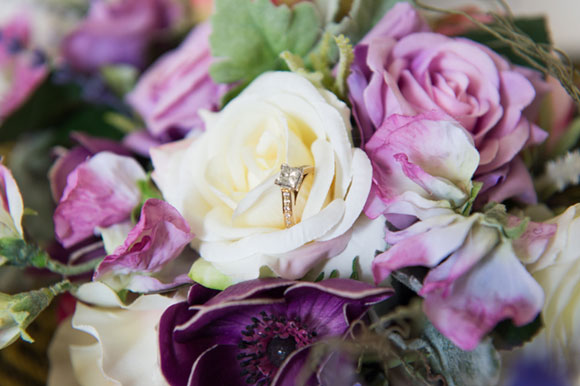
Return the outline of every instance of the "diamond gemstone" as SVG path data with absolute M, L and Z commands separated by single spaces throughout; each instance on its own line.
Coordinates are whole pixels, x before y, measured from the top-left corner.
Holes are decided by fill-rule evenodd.
M 280 174 L 275 181 L 276 185 L 298 191 L 302 182 L 303 178 L 303 167 L 291 167 L 286 164 L 282 164 Z

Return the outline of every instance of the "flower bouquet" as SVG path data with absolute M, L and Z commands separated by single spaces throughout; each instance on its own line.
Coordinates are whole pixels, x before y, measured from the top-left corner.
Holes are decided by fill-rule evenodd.
M 0 6 L 0 151 L 0 374 L 2 385 L 347 385 L 580 385 L 580 203 L 580 119 L 575 117 L 580 97 L 573 60 L 553 45 L 544 16 L 520 18 L 501 0 L 492 8 L 442 9 L 422 1 L 250 0 L 180 1 L 176 0 L 8 0 Z

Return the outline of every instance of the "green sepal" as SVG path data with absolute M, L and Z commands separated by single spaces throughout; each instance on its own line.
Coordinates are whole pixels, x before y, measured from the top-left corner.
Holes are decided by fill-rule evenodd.
M 72 290 L 75 285 L 66 280 L 46 288 L 10 295 L 4 293 L 0 293 L 0 349 L 4 348 L 20 338 L 30 343 L 34 342 L 34 339 L 26 332 L 26 328 L 35 320 L 44 309 L 46 309 L 56 295 Z
M 188 275 L 192 280 L 208 288 L 219 290 L 222 290 L 233 284 L 229 277 L 218 270 L 209 262 L 199 257 L 192 265 Z
M 359 256 L 357 256 L 353 259 L 352 266 L 352 274 L 350 275 L 350 279 L 357 280 L 359 279 L 360 266 L 359 261 Z
M 467 216 L 469 216 L 474 202 L 477 197 L 483 186 L 483 183 L 478 181 L 473 181 L 469 199 L 467 201 L 462 207 L 460 211 L 462 215 Z

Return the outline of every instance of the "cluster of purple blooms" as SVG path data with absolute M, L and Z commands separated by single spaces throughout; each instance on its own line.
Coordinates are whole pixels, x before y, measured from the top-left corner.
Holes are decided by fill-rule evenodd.
M 53 217 L 57 241 L 70 252 L 102 237 L 105 257 L 95 269 L 91 281 L 104 283 L 118 293 L 125 290 L 146 295 L 178 291 L 169 307 L 159 310 L 157 325 L 159 370 L 170 385 L 291 385 L 302 376 L 312 348 L 327 338 L 345 338 L 355 321 L 367 321 L 369 308 L 394 294 L 389 282 L 391 272 L 411 267 L 425 267 L 419 291 L 426 317 L 446 337 L 462 350 L 472 350 L 502 321 L 509 319 L 518 327 L 535 321 L 545 303 L 544 290 L 531 273 L 544 259 L 560 232 L 558 222 L 530 222 L 507 212 L 502 203 L 509 199 L 527 206 L 538 202 L 531 175 L 523 160 L 521 152 L 543 143 L 549 135 L 536 124 L 540 104 L 550 88 L 539 72 L 514 65 L 490 49 L 474 41 L 435 33 L 409 3 L 398 3 L 354 46 L 354 58 L 348 78 L 348 103 L 319 90 L 295 74 L 265 73 L 237 97 L 261 102 L 259 93 L 296 76 L 296 89 L 305 88 L 318 98 L 304 122 L 327 113 L 350 130 L 351 116 L 358 144 L 347 143 L 348 154 L 336 157 L 318 212 L 341 217 L 329 226 L 323 221 L 308 226 L 321 234 L 306 240 L 306 230 L 298 232 L 245 219 L 233 203 L 232 213 L 212 209 L 216 199 L 229 205 L 237 192 L 225 189 L 194 162 L 202 151 L 192 145 L 228 117 L 240 101 L 221 107 L 222 98 L 237 85 L 216 83 L 209 75 L 213 59 L 210 48 L 211 23 L 204 22 L 194 27 L 180 45 L 146 68 L 125 100 L 142 120 L 143 128 L 130 133 L 120 142 L 76 132 L 71 136 L 76 146 L 60 152 L 48 175 L 56 208 Z M 179 9 L 168 0 L 124 0 L 116 2 L 95 1 L 87 17 L 63 42 L 63 60 L 77 72 L 91 73 L 106 65 L 125 64 L 144 69 L 147 50 L 159 35 L 178 18 Z M 45 78 L 49 70 L 40 53 L 28 48 L 28 26 L 20 19 L 0 30 L 0 69 L 11 68 L 13 81 L 9 94 L 0 95 L 0 119 L 16 109 Z M 360 270 L 372 276 L 372 283 L 343 278 L 314 281 L 296 280 L 355 246 L 358 219 L 381 222 L 380 237 L 389 247 L 361 264 Z M 13 219 L 14 234 L 21 234 L 18 189 L 8 168 L 0 166 L 1 209 Z M 236 257 L 229 254 L 238 248 L 248 255 L 235 267 L 256 264 L 262 275 L 232 276 L 223 267 Z M 304 236 L 300 251 L 268 252 L 276 248 L 266 239 L 272 232 L 294 240 Z M 251 181 L 252 205 L 270 205 L 266 195 L 275 185 Z M 321 162 L 334 151 L 311 139 L 318 179 L 325 175 Z M 187 199 L 190 175 L 210 183 L 210 188 L 199 192 L 199 201 Z M 306 384 L 324 384 L 330 370 L 324 362 L 305 378 Z M 279 98 L 303 98 L 284 84 Z M 213 142 L 206 140 L 208 165 L 214 166 Z M 279 139 L 262 136 L 255 148 L 266 147 Z M 349 170 L 350 163 L 368 167 L 368 175 Z M 293 110 L 284 125 L 300 125 Z M 154 187 L 144 166 L 152 159 Z M 243 148 L 235 136 L 222 140 Z M 268 101 L 263 109 L 284 109 Z M 354 371 L 344 384 L 356 384 Z M 145 197 L 143 186 L 158 193 Z M 356 206 L 348 197 L 364 197 Z M 222 231 L 233 238 L 218 241 Z M 193 249 L 202 257 L 194 264 Z M 219 254 L 229 255 L 220 263 Z M 315 179 L 312 191 L 320 188 Z M 265 237 L 252 239 L 256 232 Z

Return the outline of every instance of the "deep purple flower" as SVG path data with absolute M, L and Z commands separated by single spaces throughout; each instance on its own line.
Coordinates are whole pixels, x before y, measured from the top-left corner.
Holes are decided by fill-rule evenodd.
M 257 279 L 232 286 L 220 293 L 197 284 L 192 287 L 186 302 L 179 303 L 167 309 L 161 319 L 159 330 L 160 334 L 161 365 L 164 376 L 171 385 L 267 385 L 294 385 L 312 345 L 327 337 L 340 337 L 347 331 L 351 322 L 362 317 L 370 305 L 388 297 L 393 291 L 388 288 L 377 288 L 361 282 L 347 279 L 331 279 L 315 283 L 289 281 L 281 279 Z

